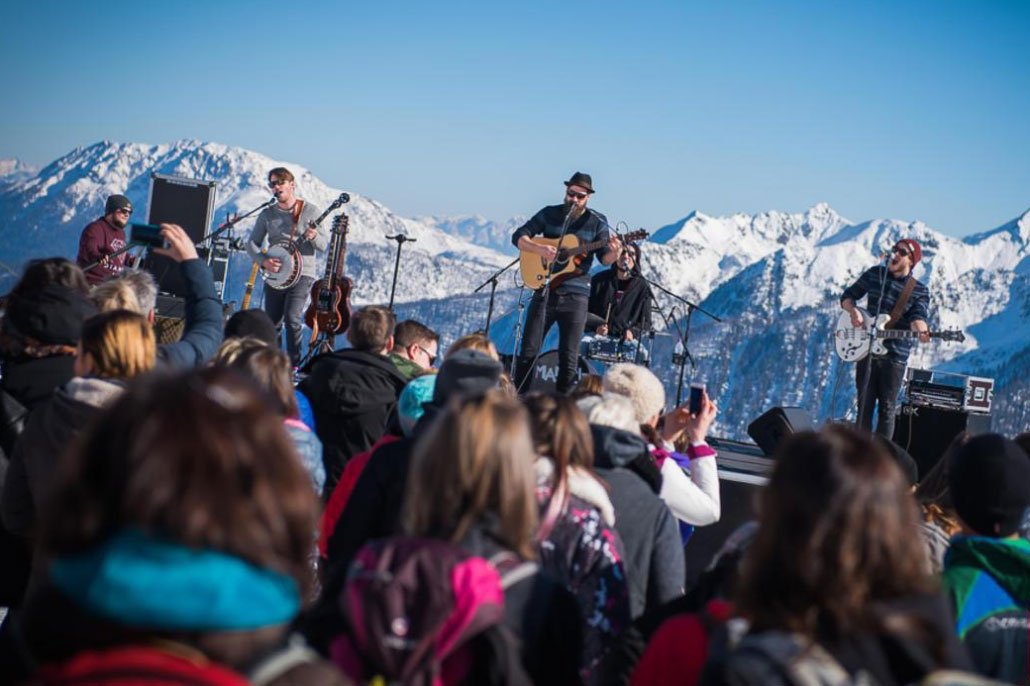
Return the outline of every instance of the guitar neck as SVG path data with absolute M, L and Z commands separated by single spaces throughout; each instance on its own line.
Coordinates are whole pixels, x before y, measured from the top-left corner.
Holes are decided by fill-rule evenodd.
M 911 339 L 920 337 L 920 332 L 908 330 L 901 330 L 890 329 L 886 330 L 877 330 L 876 337 L 890 340 L 895 339 Z M 929 337 L 934 338 L 941 338 L 947 335 L 943 332 L 928 332 Z

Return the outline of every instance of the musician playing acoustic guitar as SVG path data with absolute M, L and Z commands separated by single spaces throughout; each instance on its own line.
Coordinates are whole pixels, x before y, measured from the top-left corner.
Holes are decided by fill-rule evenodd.
M 264 288 L 264 308 L 276 327 L 277 339 L 281 347 L 281 332 L 285 318 L 287 351 L 294 366 L 299 363 L 305 301 L 317 276 L 317 256 L 325 251 L 329 242 L 328 228 L 324 226 L 313 228 L 308 227 L 321 213 L 319 208 L 296 197 L 296 187 L 293 174 L 285 168 L 279 167 L 271 170 L 268 175 L 268 184 L 278 202 L 259 214 L 246 247 L 251 259 L 267 272 L 276 273 L 284 267 L 279 259 L 268 259 L 261 250 L 267 237 L 268 245 L 273 245 L 292 236 L 303 259 L 300 279 L 291 287 L 284 290 Z M 299 202 L 299 216 L 295 216 Z
M 921 258 L 921 246 L 913 239 L 902 239 L 893 246 L 887 266 L 880 265 L 864 272 L 841 296 L 841 308 L 850 314 L 852 326 L 865 328 L 871 325 L 855 305 L 862 296 L 868 295 L 867 309 L 870 313 L 893 314 L 900 299 L 904 299 L 892 328 L 907 328 L 920 333 L 921 342 L 929 341 L 927 322 L 929 299 L 929 292 L 926 286 L 911 276 L 911 271 Z M 885 342 L 887 354 L 880 356 L 869 355 L 856 364 L 856 383 L 858 394 L 858 414 L 856 423 L 867 430 L 871 429 L 873 409 L 878 405 L 876 432 L 892 439 L 898 395 L 913 341 L 909 339 L 892 339 Z M 906 294 L 906 288 L 911 278 L 912 283 Z
M 559 251 L 553 246 L 536 243 L 531 239 L 537 236 L 558 239 L 568 218 L 567 235 L 574 235 L 580 244 L 605 241 L 605 246 L 583 256 L 574 273 L 552 282 L 549 294 L 546 288 L 537 289 L 529 303 L 515 374 L 516 387 L 523 390 L 547 331 L 557 321 L 559 332 L 559 371 L 556 386 L 558 392 L 566 393 L 574 387 L 580 344 L 587 316 L 587 305 L 590 288 L 589 272 L 596 254 L 603 265 L 610 265 L 617 259 L 621 249 L 621 241 L 610 231 L 605 215 L 587 208 L 588 199 L 594 192 L 590 175 L 577 172 L 565 183 L 566 191 L 563 204 L 544 207 L 512 235 L 512 243 L 522 251 L 538 254 L 547 261 L 553 261 Z

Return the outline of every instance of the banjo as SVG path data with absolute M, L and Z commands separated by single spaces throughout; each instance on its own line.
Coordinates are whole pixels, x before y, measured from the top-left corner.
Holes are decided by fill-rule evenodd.
M 300 279 L 303 268 L 303 257 L 299 250 L 300 245 L 307 240 L 302 236 L 296 239 L 294 230 L 288 238 L 284 238 L 269 246 L 267 250 L 261 252 L 263 259 L 274 259 L 280 261 L 280 268 L 276 273 L 262 268 L 261 273 L 266 287 L 278 290 L 286 290 L 292 288 Z M 307 224 L 307 229 L 317 228 L 328 215 L 350 200 L 349 194 L 341 193 L 334 202 L 314 220 Z

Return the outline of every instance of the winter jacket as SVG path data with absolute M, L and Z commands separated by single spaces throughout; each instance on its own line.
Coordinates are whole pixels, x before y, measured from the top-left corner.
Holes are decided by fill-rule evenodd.
M 668 506 L 674 517 L 681 522 L 696 526 L 704 526 L 717 522 L 721 515 L 721 500 L 715 451 L 704 442 L 688 446 L 686 457 L 676 453 L 664 455 L 658 459 L 662 476 L 662 486 L 659 496 Z M 684 471 L 682 463 L 689 464 L 689 476 Z
M 622 541 L 613 527 L 615 520 L 614 509 L 603 484 L 587 471 L 575 467 L 567 470 L 567 503 L 565 509 L 555 518 L 546 539 L 539 543 L 539 560 L 542 569 L 564 585 L 577 599 L 584 619 L 583 650 L 580 672 L 586 682 L 591 682 L 600 663 L 622 631 L 629 625 L 630 613 Z M 541 458 L 536 461 L 537 495 L 541 505 L 542 521 L 546 520 L 553 496 L 554 464 L 549 458 Z
M 418 363 L 401 356 L 396 353 L 390 353 L 389 357 L 390 361 L 394 364 L 399 372 L 409 381 L 425 373 L 425 369 L 418 364 Z
M 310 401 L 315 415 L 315 430 L 323 444 L 323 454 L 326 470 L 326 488 L 330 493 L 338 481 L 345 464 L 352 456 L 367 450 L 384 434 L 389 417 L 407 381 L 388 357 L 371 352 L 352 349 L 346 349 L 316 357 L 306 368 L 307 376 L 298 386 Z
M 619 297 L 617 268 L 614 264 L 610 269 L 597 273 L 591 278 L 588 311 L 604 319 L 609 312 L 609 336 L 620 339 L 624 338 L 626 331 L 631 329 L 636 338 L 641 338 L 640 333 L 651 330 L 651 303 L 652 293 L 646 280 L 638 274 L 629 279 Z
M 748 633 L 727 652 L 712 648 L 713 653 L 703 671 L 700 683 L 709 686 L 728 684 L 739 686 L 748 685 L 795 686 L 802 684 L 866 683 L 881 686 L 899 686 L 916 683 L 932 672 L 944 669 L 971 671 L 972 666 L 966 650 L 948 628 L 952 615 L 942 594 L 933 593 L 874 603 L 872 610 L 882 617 L 896 616 L 910 618 L 917 628 L 910 634 L 894 632 L 849 634 L 836 640 L 820 640 L 813 660 L 805 659 L 807 642 L 798 636 L 780 631 Z M 806 669 L 806 679 L 796 679 L 798 659 Z
M 4 359 L 0 364 L 0 386 L 27 409 L 31 411 L 38 404 L 50 398 L 56 389 L 64 385 L 74 377 L 74 367 L 75 355 L 56 355 L 40 358 L 23 356 Z
M 661 477 L 653 463 L 643 438 L 636 434 L 605 426 L 591 425 L 595 449 L 595 471 L 610 487 L 610 497 L 615 509 L 615 527 L 622 539 L 626 555 L 625 562 L 632 618 L 639 617 L 647 609 L 655 607 L 682 594 L 685 580 L 685 561 L 675 521 L 666 505 L 657 495 L 661 488 Z
M 322 493 L 325 481 L 325 474 L 322 456 L 323 451 L 321 442 L 313 431 L 309 427 L 299 420 L 293 419 L 285 419 L 284 428 L 290 437 L 299 456 L 312 481 L 313 488 L 318 494 Z
M 104 216 L 87 225 L 81 233 L 76 261 L 79 267 L 84 269 L 102 258 L 125 248 L 127 244 L 125 230 L 111 225 Z M 90 286 L 94 286 L 118 273 L 126 266 L 128 253 L 109 258 L 108 265 L 98 265 L 84 273 Z
M 945 558 L 943 580 L 954 606 L 957 635 L 965 644 L 979 672 L 1001 680 L 1017 683 L 1027 683 L 1030 678 L 1030 618 L 1030 542 L 1024 539 L 1001 539 L 973 536 L 954 537 Z
M 185 321 L 182 335 L 179 341 L 158 345 L 158 360 L 172 369 L 189 369 L 203 364 L 216 352 L 223 338 L 222 306 L 216 294 L 211 268 L 200 258 L 181 262 L 180 267 L 185 285 Z
M 105 407 L 113 403 L 123 393 L 124 387 L 121 383 L 107 379 L 75 377 L 55 393 L 51 399 L 41 404 L 33 411 L 15 448 L 3 487 L 2 514 L 5 527 L 11 532 L 28 536 L 34 528 L 41 499 L 49 488 L 65 452 L 74 439 L 84 431 L 94 417 Z

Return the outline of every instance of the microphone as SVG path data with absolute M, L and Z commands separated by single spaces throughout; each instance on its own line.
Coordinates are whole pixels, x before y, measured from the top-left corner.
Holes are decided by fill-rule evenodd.
M 387 235 L 385 238 L 398 241 L 399 243 L 408 242 L 416 242 L 417 239 L 409 237 L 403 234 L 392 235 L 394 236 Z
M 263 207 L 265 207 L 270 206 L 278 202 L 278 193 L 272 197 L 272 198 L 265 203 L 264 203 Z

